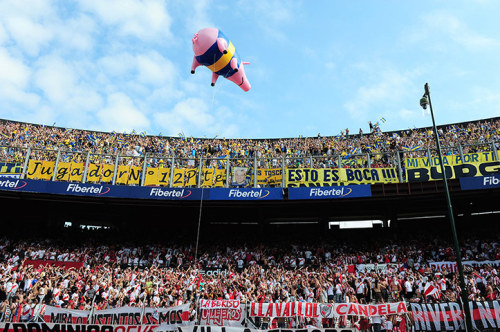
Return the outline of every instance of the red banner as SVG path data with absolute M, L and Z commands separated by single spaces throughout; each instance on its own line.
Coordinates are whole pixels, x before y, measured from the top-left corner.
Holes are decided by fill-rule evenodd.
M 66 269 L 73 268 L 78 269 L 82 267 L 83 267 L 83 262 L 64 261 L 42 260 L 25 260 L 23 266 L 27 265 L 31 265 L 35 267 L 42 266 L 51 266 L 62 267 Z

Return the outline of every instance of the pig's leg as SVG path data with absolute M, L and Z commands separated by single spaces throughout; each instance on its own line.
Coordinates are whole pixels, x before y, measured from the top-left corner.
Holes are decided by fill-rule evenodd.
M 219 75 L 213 72 L 212 75 L 212 79 L 211 86 L 215 86 L 215 84 L 219 76 Z
M 236 72 L 238 72 L 237 59 L 233 57 L 231 61 L 230 60 L 230 65 L 232 69 Z
M 227 43 L 225 39 L 221 38 L 217 38 L 217 44 L 219 51 L 223 53 L 223 54 L 227 54 Z
M 196 57 L 193 57 L 193 60 L 191 68 L 191 74 L 194 74 L 195 73 L 195 69 L 199 66 L 201 65 L 196 59 Z

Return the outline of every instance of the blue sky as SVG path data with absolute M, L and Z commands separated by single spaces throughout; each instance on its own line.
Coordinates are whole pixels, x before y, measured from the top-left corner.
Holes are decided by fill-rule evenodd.
M 1 0 L 0 5 L 0 118 L 74 128 L 122 132 L 145 131 L 149 134 L 176 135 L 182 131 L 186 136 L 207 137 L 260 138 L 335 135 L 349 127 L 351 133 L 368 130 L 368 120 L 375 122 L 384 117 L 383 131 L 429 126 L 432 120 L 418 106 L 425 82 L 429 82 L 437 124 L 457 122 L 500 116 L 500 2 L 492 0 L 444 1 L 228 1 L 94 0 L 68 1 L 31 0 Z M 210 86 L 211 72 L 206 68 L 198 68 L 195 75 L 190 74 L 192 55 L 191 38 L 200 28 L 219 27 L 233 43 L 242 59 L 252 63 L 244 68 L 253 88 L 246 93 L 230 81 L 219 79 L 215 88 Z

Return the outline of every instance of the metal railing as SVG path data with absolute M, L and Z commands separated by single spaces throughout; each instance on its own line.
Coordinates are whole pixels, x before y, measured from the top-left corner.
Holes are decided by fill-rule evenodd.
M 180 187 L 287 187 L 286 175 L 288 170 L 307 169 L 358 169 L 389 168 L 395 172 L 399 183 L 406 182 L 406 168 L 416 165 L 406 165 L 407 159 L 425 161 L 426 165 L 438 165 L 438 158 L 435 150 L 430 149 L 411 151 L 393 151 L 347 155 L 334 154 L 317 156 L 309 155 L 299 156 L 244 157 L 240 158 L 196 156 L 190 157 L 180 157 L 145 153 L 144 155 L 119 155 L 103 154 L 87 151 L 73 151 L 61 149 L 46 149 L 5 146 L 0 146 L 0 174 L 16 174 L 22 178 L 88 183 L 105 183 L 115 185 L 122 185 Z M 452 157 L 455 164 L 484 161 L 498 161 L 498 147 L 494 141 L 480 144 L 447 146 L 443 148 L 443 155 Z

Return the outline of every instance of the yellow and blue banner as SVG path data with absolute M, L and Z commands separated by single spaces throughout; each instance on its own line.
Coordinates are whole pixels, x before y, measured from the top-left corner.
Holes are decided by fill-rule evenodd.
M 10 175 L 19 174 L 19 176 L 22 172 L 22 164 L 20 163 L 5 162 L 1 162 L 0 165 L 0 175 L 8 174 Z
M 443 156 L 443 164 L 448 166 L 457 165 L 465 163 L 473 163 L 490 162 L 495 160 L 493 151 L 489 151 L 487 152 L 479 152 L 475 153 L 463 154 L 463 158 L 459 155 L 451 155 Z M 405 158 L 405 164 L 406 168 L 416 168 L 434 166 L 439 165 L 439 156 L 433 156 L 430 160 L 426 157 L 410 158 Z M 500 159 L 500 154 L 499 152 L 497 160 Z
M 333 168 L 315 169 L 309 168 L 300 168 L 296 169 L 286 169 L 286 186 L 291 187 L 317 187 L 334 186 L 350 184 L 364 184 L 387 183 L 398 183 L 399 181 L 396 168 Z
M 472 163 L 468 163 L 453 165 L 450 166 L 445 164 L 444 167 L 447 180 L 448 179 L 482 176 L 488 176 L 496 174 L 500 174 L 500 161 L 490 161 L 492 162 Z M 442 180 L 441 166 L 429 166 L 425 167 L 411 168 L 406 169 L 406 178 L 408 182 L 422 182 Z
M 268 169 L 257 169 L 257 184 L 262 187 L 268 186 L 272 186 L 281 185 L 283 180 L 283 170 L 280 168 L 272 168 Z M 253 174 L 252 177 L 251 183 L 253 184 Z

